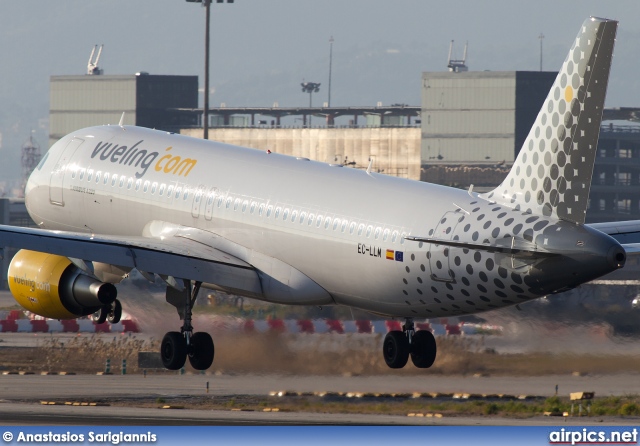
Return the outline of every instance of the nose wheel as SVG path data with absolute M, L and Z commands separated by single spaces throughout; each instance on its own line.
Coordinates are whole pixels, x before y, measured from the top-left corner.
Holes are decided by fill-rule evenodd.
M 167 301 L 176 307 L 183 321 L 181 332 L 167 332 L 162 341 L 160 351 L 161 357 L 164 367 L 170 370 L 178 370 L 184 366 L 187 358 L 194 369 L 199 370 L 206 370 L 212 365 L 215 351 L 213 340 L 207 332 L 199 332 L 193 333 L 192 320 L 192 310 L 202 283 L 197 281 L 193 287 L 190 281 L 184 280 L 185 289 L 181 293 L 167 286 Z
M 391 331 L 386 335 L 383 344 L 383 356 L 386 363 L 390 368 L 399 369 L 404 367 L 407 363 L 410 356 L 414 365 L 419 368 L 428 368 L 432 366 L 436 358 L 437 348 L 434 336 L 430 331 L 423 330 L 416 332 L 411 318 L 407 318 L 402 331 L 397 330 Z
M 107 321 L 112 324 L 115 324 L 120 322 L 122 315 L 122 306 L 119 300 L 117 298 L 112 304 L 106 305 L 102 307 L 95 313 L 91 315 L 91 320 L 97 324 L 101 324 Z

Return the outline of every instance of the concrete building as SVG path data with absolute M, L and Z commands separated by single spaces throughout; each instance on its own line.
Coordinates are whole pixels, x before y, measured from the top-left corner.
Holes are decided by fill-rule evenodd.
M 587 218 L 588 222 L 597 222 L 617 220 L 631 220 L 640 219 L 640 125 L 617 125 L 605 122 L 601 129 L 590 195 L 590 200 Z
M 63 136 L 75 130 L 93 125 L 116 124 L 120 121 L 121 115 L 125 112 L 124 124 L 171 130 L 192 125 L 192 116 L 180 113 L 177 109 L 198 107 L 198 76 L 165 76 L 140 73 L 134 75 L 98 75 L 52 76 L 50 80 L 50 121 L 49 146 Z
M 221 142 L 264 150 L 270 150 L 275 153 L 307 158 L 328 163 L 340 164 L 354 168 L 366 169 L 371 159 L 372 171 L 415 180 L 420 180 L 420 129 L 416 127 L 373 127 L 351 128 L 302 128 L 209 128 L 209 139 Z M 202 138 L 202 129 L 183 129 L 180 133 Z
M 423 165 L 452 164 L 481 164 L 512 163 L 517 155 L 539 110 L 558 73 L 550 72 L 488 72 L 424 72 L 422 76 L 422 126 L 421 159 Z

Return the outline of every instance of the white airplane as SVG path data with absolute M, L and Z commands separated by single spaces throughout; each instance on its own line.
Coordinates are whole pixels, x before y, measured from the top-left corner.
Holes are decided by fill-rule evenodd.
M 627 252 L 614 238 L 584 223 L 617 22 L 593 17 L 584 22 L 549 94 L 509 175 L 493 192 L 482 194 L 389 176 L 131 126 L 101 126 L 74 131 L 54 144 L 31 175 L 25 191 L 27 209 L 39 228 L 0 227 L 0 245 L 22 248 L 9 266 L 9 284 L 14 297 L 25 309 L 48 318 L 74 318 L 92 314 L 97 321 L 119 321 L 122 309 L 114 287 L 134 269 L 150 280 L 160 277 L 166 282 L 166 302 L 176 307 L 183 323 L 180 331 L 166 333 L 161 346 L 162 361 L 168 369 L 180 369 L 188 358 L 194 369 L 207 369 L 213 362 L 214 344 L 209 334 L 192 329 L 192 307 L 201 286 L 276 303 L 299 305 L 343 305 L 406 320 L 403 330 L 388 333 L 383 344 L 383 358 L 392 369 L 404 367 L 409 357 L 418 368 L 431 367 L 436 357 L 436 343 L 431 332 L 414 330 L 413 319 L 471 314 L 516 304 L 566 290 L 623 267 Z M 623 232 L 615 225 L 604 227 L 607 232 Z

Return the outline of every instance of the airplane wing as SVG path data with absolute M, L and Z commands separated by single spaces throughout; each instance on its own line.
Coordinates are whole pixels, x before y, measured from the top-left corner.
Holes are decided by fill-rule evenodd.
M 595 223 L 587 225 L 599 231 L 609 235 L 618 241 L 623 247 L 628 255 L 636 255 L 640 254 L 640 220 L 630 220 L 630 221 Z
M 0 225 L 0 246 L 20 248 L 49 253 L 67 257 L 133 268 L 145 272 L 214 284 L 226 289 L 259 295 L 262 294 L 260 279 L 254 267 L 236 257 L 208 245 L 182 237 L 173 237 L 155 238 L 140 236 L 101 236 L 90 234 Z

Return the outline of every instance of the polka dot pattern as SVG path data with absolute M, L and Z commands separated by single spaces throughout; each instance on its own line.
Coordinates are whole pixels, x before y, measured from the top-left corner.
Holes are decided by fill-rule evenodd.
M 546 99 L 510 173 L 499 187 L 482 197 L 512 208 L 517 208 L 526 212 L 565 220 L 580 224 L 584 223 L 609 72 L 617 22 L 591 18 L 584 23 Z

